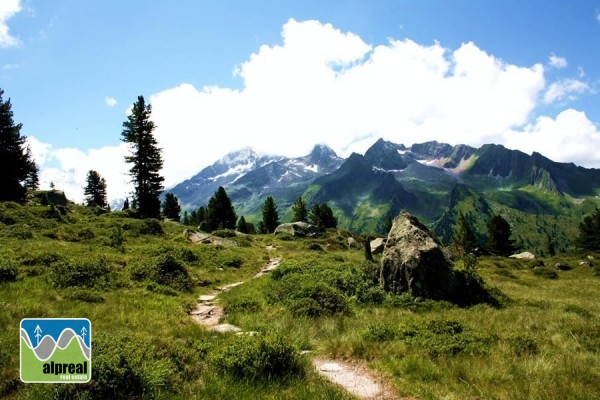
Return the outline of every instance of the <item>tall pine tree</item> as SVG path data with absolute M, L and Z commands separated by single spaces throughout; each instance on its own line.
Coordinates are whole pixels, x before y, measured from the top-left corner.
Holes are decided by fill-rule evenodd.
M 165 199 L 163 203 L 163 216 L 174 221 L 179 222 L 180 220 L 181 207 L 179 203 L 179 199 L 174 194 L 169 192 L 165 195 Z
M 106 182 L 104 178 L 102 178 L 98 172 L 93 170 L 89 170 L 86 180 L 87 183 L 84 189 L 85 200 L 87 206 L 91 206 L 106 207 L 107 205 Z
M 279 216 L 275 202 L 272 196 L 268 196 L 261 208 L 262 214 L 262 218 L 263 228 L 265 231 L 265 233 L 273 233 L 279 224 Z
M 155 126 L 154 122 L 150 120 L 151 114 L 151 104 L 146 104 L 143 96 L 138 96 L 138 100 L 133 105 L 131 113 L 123 124 L 122 141 L 130 145 L 130 155 L 125 157 L 125 162 L 133 164 L 129 171 L 134 185 L 133 201 L 137 208 L 141 218 L 159 218 L 161 202 L 159 198 L 162 191 L 164 178 L 160 174 L 163 164 L 161 153 L 153 133 Z
M 202 224 L 206 231 L 210 231 L 218 229 L 235 229 L 237 220 L 237 217 L 233 206 L 224 188 L 220 186 L 217 191 L 209 201 L 206 211 L 206 224 Z
M 473 227 L 467 216 L 460 212 L 455 226 L 452 240 L 454 244 L 458 246 L 464 254 L 462 255 L 475 254 L 479 252 L 479 243 Z
M 0 88 L 0 159 L 2 163 L 2 168 L 0 168 L 0 201 L 24 201 L 26 192 L 25 183 L 31 177 L 33 173 L 37 174 L 36 166 L 29 149 L 26 145 L 26 137 L 19 134 L 23 124 L 15 124 L 13 120 L 13 114 L 10 99 L 3 101 L 2 97 L 5 92 Z
M 494 255 L 509 256 L 514 253 L 517 248 L 513 239 L 510 239 L 512 232 L 510 224 L 502 217 L 498 215 L 494 215 L 487 225 L 488 231 L 488 239 L 486 245 L 487 250 Z

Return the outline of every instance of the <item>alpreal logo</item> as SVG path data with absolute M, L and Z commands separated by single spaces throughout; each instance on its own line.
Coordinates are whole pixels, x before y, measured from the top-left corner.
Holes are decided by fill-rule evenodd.
M 88 319 L 80 318 L 58 318 L 36 319 L 28 318 L 22 320 L 20 326 L 20 376 L 22 381 L 28 383 L 85 383 L 91 381 L 91 323 Z

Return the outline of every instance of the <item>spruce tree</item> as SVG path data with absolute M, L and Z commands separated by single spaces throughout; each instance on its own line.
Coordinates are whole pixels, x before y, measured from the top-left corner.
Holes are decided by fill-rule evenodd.
M 87 206 L 92 206 L 105 207 L 107 206 L 106 183 L 105 179 L 101 177 L 97 171 L 91 170 L 88 173 L 86 180 L 86 186 L 84 189 L 85 201 Z
M 488 231 L 488 239 L 486 245 L 487 250 L 493 255 L 508 256 L 513 254 L 516 249 L 515 242 L 514 240 L 510 239 L 512 232 L 510 225 L 504 218 L 498 215 L 494 215 L 487 225 Z
M 39 167 L 34 163 L 27 177 L 24 182 L 24 187 L 28 190 L 38 190 L 39 188 Z M 28 152 L 30 152 L 29 149 L 28 147 Z
M 334 215 L 332 210 L 326 203 L 315 205 L 311 210 L 310 218 L 312 224 L 317 226 L 318 228 L 322 230 L 330 228 L 336 228 L 338 222 Z
M 579 233 L 575 240 L 575 243 L 578 248 L 591 251 L 600 249 L 600 209 L 596 207 L 592 214 L 585 217 L 579 225 Z
M 272 233 L 276 229 L 279 224 L 279 216 L 275 202 L 272 196 L 268 196 L 261 208 L 262 214 L 262 220 L 263 226 L 266 232 L 264 233 Z
M 185 225 L 190 225 L 190 218 L 187 210 L 185 210 L 183 216 L 182 224 Z
M 245 219 L 244 216 L 241 216 L 238 220 L 236 228 L 237 231 L 243 233 L 248 233 L 247 230 L 247 224 Z
M 129 171 L 134 185 L 134 191 L 133 200 L 136 205 L 141 218 L 156 218 L 160 216 L 160 202 L 159 197 L 162 191 L 164 178 L 160 174 L 163 164 L 161 153 L 153 133 L 155 126 L 154 122 L 150 120 L 151 114 L 151 104 L 146 104 L 143 96 L 138 96 L 138 100 L 133 105 L 131 113 L 123 124 L 122 141 L 130 145 L 130 155 L 125 157 L 125 162 L 133 164 Z
M 126 198 L 125 199 L 122 210 L 129 210 L 130 206 L 129 200 L 130 199 Z
M 163 208 L 162 212 L 164 217 L 172 220 L 178 222 L 180 221 L 181 206 L 180 206 L 178 198 L 172 193 L 168 193 L 165 195 L 165 199 L 162 206 Z
M 462 251 L 464 255 L 469 254 L 475 254 L 479 252 L 479 243 L 474 230 L 471 223 L 467 217 L 461 212 L 460 212 L 455 226 L 452 240 L 454 244 L 458 246 Z
M 13 114 L 10 99 L 3 101 L 2 97 L 5 92 L 0 88 L 0 159 L 2 163 L 2 168 L 0 168 L 0 201 L 24 201 L 26 193 L 26 189 L 24 184 L 31 176 L 36 167 L 29 148 L 25 146 L 26 141 L 26 137 L 19 134 L 23 124 L 15 124 L 13 120 Z
M 235 229 L 237 218 L 234 208 L 224 188 L 220 186 L 213 196 L 209 201 L 207 209 L 206 208 L 205 230 L 210 231 L 218 229 Z
M 308 220 L 308 212 L 306 204 L 300 196 L 297 201 L 293 204 L 292 209 L 294 217 L 293 218 L 293 222 L 307 222 Z

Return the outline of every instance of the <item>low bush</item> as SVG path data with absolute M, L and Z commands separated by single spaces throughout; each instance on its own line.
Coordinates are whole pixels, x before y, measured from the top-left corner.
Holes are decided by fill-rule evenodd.
M 398 333 L 398 330 L 388 324 L 382 323 L 372 323 L 367 326 L 365 331 L 363 332 L 362 337 L 364 340 L 374 342 L 382 342 L 389 341 L 395 339 Z
M 242 379 L 252 381 L 263 381 L 278 380 L 302 374 L 303 368 L 298 352 L 283 336 L 272 333 L 264 335 L 242 335 L 234 336 L 228 345 L 220 348 L 210 357 L 217 370 L 231 375 L 237 379 Z
M 136 224 L 134 228 L 136 232 L 142 235 L 147 235 L 162 236 L 164 233 L 162 226 L 157 219 L 145 219 Z
M 225 308 L 227 313 L 234 312 L 257 312 L 261 310 L 262 306 L 261 302 L 248 296 L 243 296 L 234 298 L 228 301 Z
M 168 253 L 159 256 L 151 263 L 144 262 L 132 265 L 130 269 L 131 278 L 136 281 L 140 281 L 149 280 L 155 284 L 168 287 L 174 290 L 188 292 L 192 290 L 193 286 L 193 282 L 186 267 L 176 258 L 172 254 Z M 148 285 L 147 289 L 165 294 L 172 294 L 172 292 L 164 290 L 155 285 Z
M 0 259 L 0 283 L 5 282 L 16 281 L 18 276 L 18 269 L 16 264 L 12 261 L 4 259 Z
M 89 290 L 83 289 L 78 289 L 80 290 L 75 290 L 69 293 L 68 293 L 66 297 L 73 300 L 77 300 L 89 303 L 103 303 L 105 300 L 105 298 L 97 292 Z
M 110 270 L 106 258 L 101 256 L 94 260 L 79 258 L 61 261 L 52 265 L 52 273 L 50 279 L 54 286 L 58 288 L 67 287 L 86 287 L 90 288 L 95 287 L 102 288 L 108 286 L 110 279 Z
M 539 353 L 539 348 L 537 344 L 533 338 L 525 334 L 517 333 L 511 335 L 504 339 L 511 347 L 514 352 L 517 356 L 530 355 Z
M 547 279 L 557 279 L 558 277 L 558 273 L 554 270 L 548 267 L 535 267 L 533 270 L 533 274 L 536 276 Z
M 224 238 L 233 238 L 237 236 L 235 230 L 223 229 L 219 230 L 216 230 L 211 232 L 212 235 Z
M 29 225 L 25 224 L 16 224 L 6 228 L 4 231 L 4 236 L 11 237 L 24 240 L 31 239 L 34 237 L 33 231 Z

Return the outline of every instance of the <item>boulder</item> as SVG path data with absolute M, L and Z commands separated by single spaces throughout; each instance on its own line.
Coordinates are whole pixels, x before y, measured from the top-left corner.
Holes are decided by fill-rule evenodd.
M 371 252 L 373 254 L 379 254 L 383 252 L 385 245 L 387 239 L 383 238 L 377 238 L 369 242 L 371 243 L 370 244 Z
M 347 238 L 348 248 L 361 249 L 363 248 L 362 244 L 352 237 L 349 237 Z
M 384 290 L 397 294 L 408 292 L 415 296 L 433 299 L 451 299 L 455 297 L 459 286 L 448 255 L 437 238 L 416 218 L 407 212 L 403 212 L 394 220 L 386 242 L 381 261 L 380 274 L 380 282 Z
M 511 257 L 509 258 L 522 259 L 529 259 L 527 260 L 535 259 L 535 255 L 529 252 L 521 252 L 523 253 L 514 254 L 508 257 Z
M 563 271 L 567 271 L 572 269 L 570 266 L 562 263 L 555 263 L 554 266 L 555 269 Z
M 303 237 L 310 237 L 314 236 L 318 233 L 318 229 L 316 226 L 303 222 L 298 221 L 298 222 L 289 223 L 285 223 L 280 225 L 275 229 L 274 234 L 288 234 L 292 236 Z

